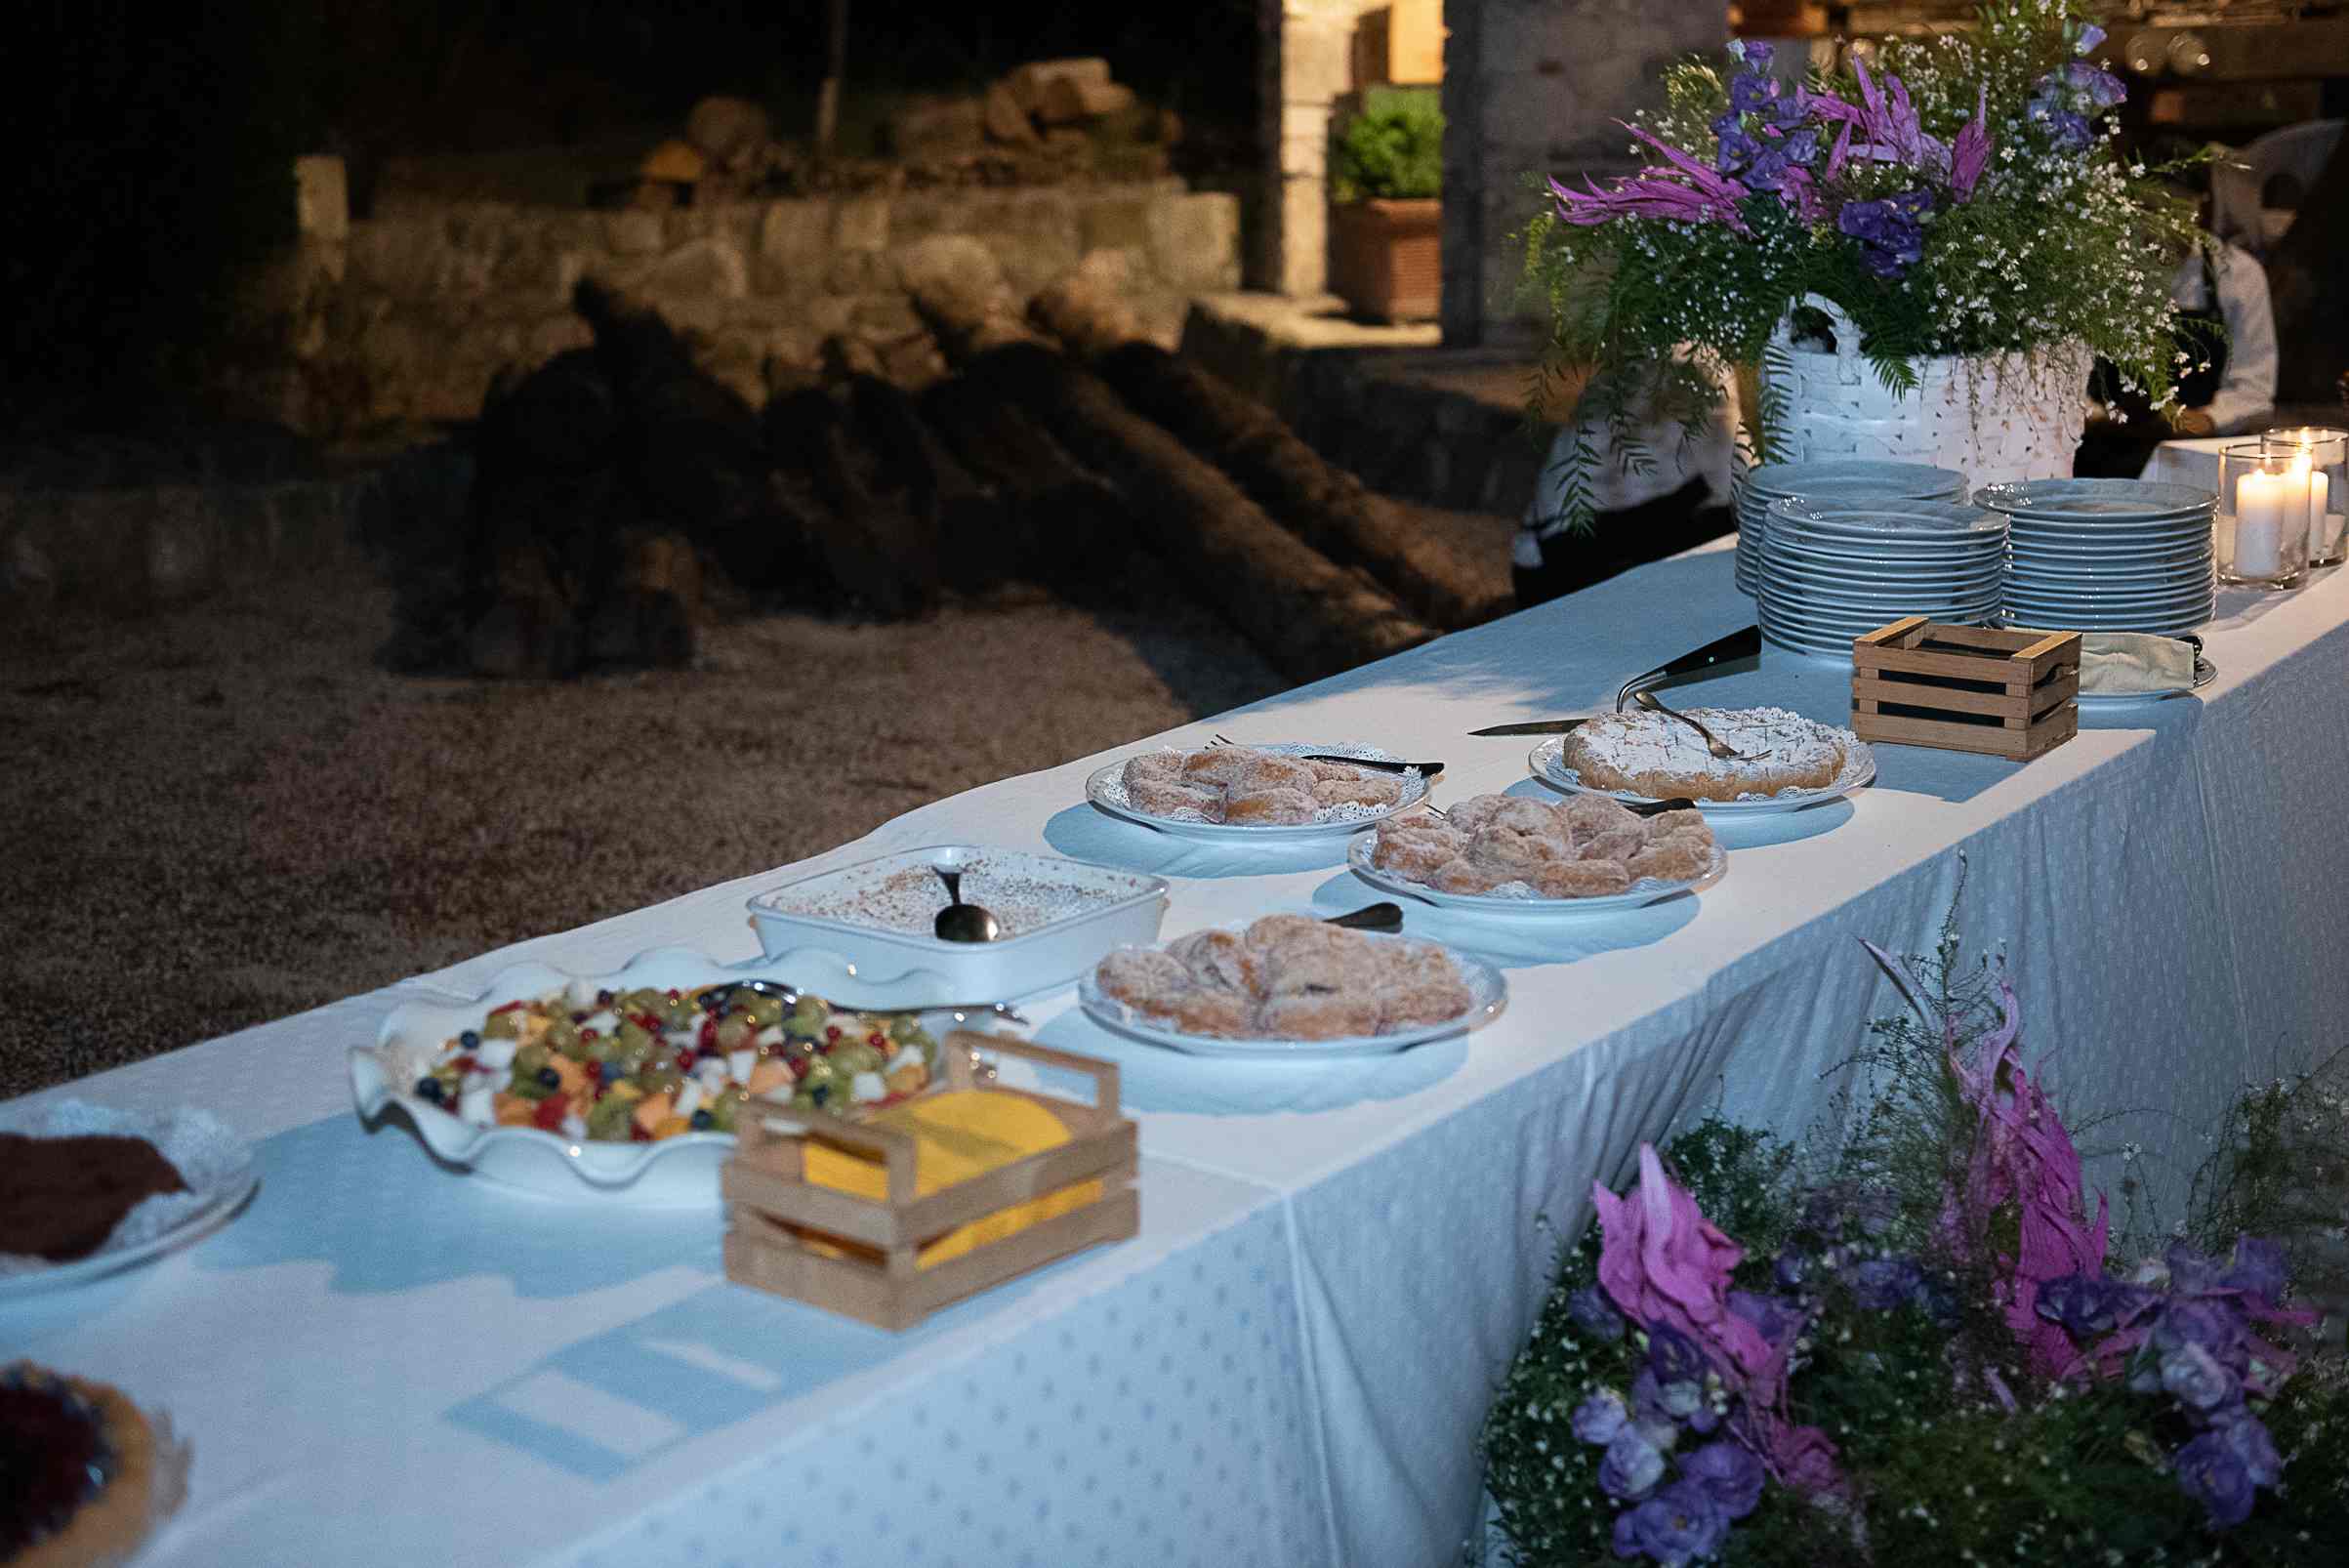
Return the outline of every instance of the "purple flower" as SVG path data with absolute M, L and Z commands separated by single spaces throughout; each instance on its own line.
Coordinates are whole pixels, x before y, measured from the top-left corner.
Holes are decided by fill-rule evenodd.
M 1741 1519 L 1757 1506 L 1764 1485 L 1765 1469 L 1759 1458 L 1736 1442 L 1721 1440 L 1703 1445 L 1680 1460 L 1679 1470 L 1683 1479 L 1705 1489 L 1729 1520 Z
M 2206 1414 L 2238 1398 L 2241 1389 L 2235 1375 L 2219 1364 L 2201 1343 L 2188 1342 L 2164 1354 L 2158 1365 L 2164 1389 L 2195 1412 Z
M 1790 1247 L 1779 1255 L 1774 1263 L 1774 1277 L 1782 1289 L 1797 1290 L 1804 1282 L 1815 1260 L 1807 1254 Z
M 1661 1382 L 1653 1369 L 1643 1369 L 1635 1378 L 1631 1386 L 1631 1397 L 1634 1406 L 1643 1417 L 1670 1424 L 1686 1421 L 1704 1405 L 1702 1384 L 1693 1381 Z
M 2038 1315 L 2060 1324 L 2075 1340 L 2082 1343 L 2110 1333 L 2131 1320 L 2153 1300 L 2150 1293 L 2100 1274 L 2076 1273 L 2043 1283 L 2035 1303 Z
M 1661 1382 L 1701 1381 L 1710 1368 L 1703 1351 L 1694 1341 L 1669 1325 L 1660 1323 L 1649 1327 L 1649 1365 Z
M 1757 40 L 1738 40 L 1732 44 L 1729 51 L 1733 58 L 1740 60 L 1751 72 L 1768 73 L 1774 60 L 1775 46 L 1767 41 Z
M 2235 1420 L 2217 1428 L 2230 1449 L 2244 1465 L 2246 1473 L 2255 1485 L 2272 1487 L 2281 1479 L 2282 1461 L 2264 1423 L 2245 1411 Z
M 1628 1502 L 1645 1499 L 1663 1477 L 1666 1462 L 1661 1450 L 1636 1428 L 1627 1426 L 1609 1442 L 1597 1473 L 1599 1484 L 1609 1496 Z
M 1618 1556 L 1645 1555 L 1668 1568 L 1681 1568 L 1690 1561 L 1714 1555 L 1726 1537 L 1730 1520 L 1706 1488 L 1689 1481 L 1678 1481 L 1617 1520 L 1613 1544 Z
M 2246 1327 L 2238 1310 L 2224 1299 L 2189 1299 L 2169 1300 L 2155 1322 L 2150 1342 L 2163 1355 L 2190 1344 L 2200 1345 L 2221 1364 L 2240 1369 L 2245 1359 Z
M 1782 1345 L 1800 1330 L 1806 1316 L 1796 1304 L 1780 1298 L 1754 1293 L 1734 1290 L 1728 1293 L 1727 1303 L 1731 1311 L 1751 1324 L 1773 1345 Z
M 2166 1250 L 2165 1259 L 2170 1291 L 2178 1295 L 2193 1297 L 2207 1296 L 2222 1289 L 2222 1265 L 2184 1243 L 2176 1243 Z
M 1729 90 L 1730 112 L 1741 115 L 1761 111 L 1776 95 L 1776 86 L 1767 75 L 1750 72 L 1738 75 L 1731 80 Z
M 2107 35 L 2105 29 L 2090 23 L 2081 25 L 2075 46 L 2075 54 L 2085 57 L 2102 43 Z
M 1903 1258 L 1868 1259 L 1845 1271 L 1845 1280 L 1859 1305 L 1866 1309 L 1881 1311 L 1895 1309 L 1911 1300 L 1922 1281 L 1921 1271 L 1913 1259 Z
M 2254 1298 L 2264 1305 L 2273 1306 L 2280 1302 L 2287 1287 L 2287 1271 L 2285 1252 L 2280 1243 L 2241 1234 L 2235 1246 L 2231 1267 L 2221 1278 L 2221 1286 Z
M 1978 91 L 1977 112 L 1961 129 L 1953 144 L 1951 178 L 1953 193 L 1959 204 L 1968 203 L 1989 164 L 1992 149 L 1987 117 L 1987 88 L 1982 86 Z
M 1724 174 L 1735 174 L 1746 168 L 1763 155 L 1763 149 L 1757 139 L 1735 127 L 1720 133 L 1716 162 L 1717 169 Z
M 1762 149 L 1743 171 L 1743 182 L 1750 189 L 1776 193 L 1784 188 L 1791 174 L 1797 174 L 1817 155 L 1816 132 L 1805 130 Z
M 2087 120 L 2080 114 L 2035 99 L 2028 107 L 2029 118 L 2045 124 L 2051 138 L 2058 146 L 2068 150 L 2077 151 L 2086 148 L 2093 141 L 2093 131 Z
M 2190 1499 L 2205 1506 L 2213 1528 L 2226 1529 L 2242 1523 L 2249 1515 L 2254 1500 L 2254 1485 L 2247 1466 L 2223 1433 L 2212 1431 L 2202 1434 L 2184 1446 L 2175 1457 L 2175 1470 L 2181 1489 Z
M 1932 198 L 1928 190 L 1918 189 L 1873 201 L 1847 202 L 1838 216 L 1839 230 L 1862 241 L 1864 263 L 1879 276 L 1894 277 L 1921 259 L 1923 239 L 1920 216 L 1931 208 Z
M 1567 1311 L 1570 1321 L 1584 1333 L 1608 1341 L 1619 1341 L 1623 1336 L 1627 1326 L 1625 1319 L 1615 1309 L 1602 1290 L 1597 1285 L 1588 1285 L 1575 1291 L 1568 1297 Z
M 1622 1396 L 1611 1389 L 1601 1389 L 1586 1398 L 1571 1415 L 1572 1429 L 1577 1439 L 1587 1444 L 1600 1445 L 1611 1444 L 1624 1429 L 1629 1419 L 1628 1410 Z
M 2128 88 L 2120 78 L 2099 66 L 2083 62 L 2073 62 L 2062 67 L 2061 74 L 2064 85 L 2088 106 L 2098 111 L 2116 107 L 2127 99 Z

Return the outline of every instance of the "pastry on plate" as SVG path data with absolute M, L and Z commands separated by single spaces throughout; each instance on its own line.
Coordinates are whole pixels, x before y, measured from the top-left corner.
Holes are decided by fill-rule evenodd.
M 1695 708 L 1685 712 L 1742 759 L 1717 759 L 1690 725 L 1669 715 L 1644 710 L 1599 715 L 1571 731 L 1562 742 L 1561 759 L 1587 789 L 1633 794 L 1653 799 L 1685 798 L 1724 802 L 1799 790 L 1826 790 L 1840 774 L 1856 738 L 1849 731 L 1823 724 L 1780 708 L 1732 709 Z
M 1619 894 L 1645 878 L 1690 883 L 1704 876 L 1714 856 L 1714 838 L 1699 812 L 1684 809 L 1644 818 L 1603 796 L 1578 796 L 1556 804 L 1504 795 L 1485 795 L 1459 803 L 1443 818 L 1422 813 L 1381 822 L 1371 844 L 1370 862 L 1396 877 L 1453 894 L 1568 899 Z
M 1315 1041 L 1366 1037 L 1450 1021 L 1467 1012 L 1474 1000 L 1448 953 L 1437 944 L 1377 939 L 1307 917 L 1279 914 L 1258 920 L 1242 931 L 1206 929 L 1157 949 L 1129 948 L 1110 955 L 1095 970 L 1094 982 L 1103 994 L 1182 1033 L 1219 1038 Z
M 1318 821 L 1323 813 L 1348 807 L 1371 809 L 1394 806 L 1404 799 L 1405 780 L 1380 771 L 1270 753 L 1245 746 L 1223 745 L 1189 752 L 1163 751 L 1133 758 L 1119 774 L 1129 805 L 1145 814 L 1220 824 L 1298 825 Z
M 152 1423 L 115 1388 L 60 1375 L 21 1361 L 0 1368 L 0 1476 L 11 1483 L 0 1491 L 0 1560 L 16 1568 L 112 1568 L 130 1561 L 158 1523 L 178 1507 L 185 1496 L 185 1451 L 171 1440 L 168 1423 Z

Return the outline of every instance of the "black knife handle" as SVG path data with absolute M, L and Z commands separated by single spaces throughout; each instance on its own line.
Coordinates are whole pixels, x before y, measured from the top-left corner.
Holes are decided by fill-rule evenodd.
M 1759 656 L 1762 642 L 1760 628 L 1756 625 L 1726 636 L 1628 681 L 1619 689 L 1616 706 L 1619 713 L 1633 691 L 1649 684 L 1696 673 L 1721 663 Z

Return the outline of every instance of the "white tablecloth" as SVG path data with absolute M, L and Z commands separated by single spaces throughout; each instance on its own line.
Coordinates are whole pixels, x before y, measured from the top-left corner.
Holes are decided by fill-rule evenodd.
M 163 1561 L 267 1561 L 287 1531 L 366 1531 L 385 1560 L 1196 1561 L 1425 1565 L 1453 1559 L 1476 1512 L 1473 1436 L 1545 1292 L 1557 1233 L 1584 1219 L 1588 1185 L 1681 1117 L 1716 1104 L 1798 1132 L 1821 1112 L 1825 1075 L 1890 998 L 1852 938 L 1922 947 L 1952 901 L 1964 850 L 1968 938 L 2010 954 L 2028 1029 L 2080 1108 L 2121 1112 L 2102 1146 L 2151 1151 L 2135 1169 L 2173 1205 L 2200 1155 L 2203 1130 L 2246 1079 L 2305 1061 L 2336 1037 L 2348 995 L 2336 940 L 2338 889 L 2349 883 L 2336 782 L 2349 774 L 2349 594 L 2336 573 L 2292 596 L 2227 594 L 2207 639 L 2220 679 L 2198 697 L 2090 718 L 2073 742 L 2019 768 L 1989 757 L 1880 747 L 1881 778 L 1851 801 L 1726 829 L 1728 879 L 1701 897 L 1611 921 L 1545 925 L 1413 911 L 1411 928 L 1486 954 L 1513 988 L 1498 1022 L 1468 1038 L 1363 1064 L 1213 1063 L 1160 1052 L 1097 1030 L 1060 995 L 1031 1008 L 1042 1040 L 1119 1060 L 1145 1155 L 1142 1237 L 1005 1288 L 900 1341 L 715 1283 L 715 1226 L 640 1235 L 627 1224 L 589 1261 L 554 1207 L 428 1171 L 401 1133 L 367 1138 L 336 1107 L 340 1046 L 371 1028 L 384 994 L 73 1086 L 123 1101 L 236 1105 L 264 1075 L 298 1104 L 254 1129 L 265 1139 L 265 1206 L 189 1256 L 29 1317 L 0 1305 L 0 1335 L 170 1405 L 194 1431 L 197 1491 Z M 1375 739 L 1409 755 L 1450 760 L 1440 794 L 1540 793 L 1524 776 L 1527 742 L 1466 738 L 1480 723 L 1590 710 L 1630 673 L 1751 619 L 1718 550 L 1658 563 L 1558 602 L 1171 734 L 1167 740 Z M 1086 806 L 1084 776 L 1133 746 L 940 801 L 797 870 L 926 844 L 968 842 L 1052 850 L 1165 873 L 1177 881 L 1166 934 L 1280 908 L 1340 910 L 1373 898 L 1334 849 L 1265 865 L 1111 820 Z M 657 945 L 688 943 L 729 960 L 756 952 L 740 900 L 777 874 L 747 880 L 453 967 L 420 983 L 470 991 L 527 957 L 587 972 Z M 1848 673 L 1774 654 L 1680 699 L 1773 704 L 1843 720 Z M 233 1368 L 265 1409 L 236 1418 L 195 1361 Z M 595 1454 L 564 1454 L 616 1397 Z

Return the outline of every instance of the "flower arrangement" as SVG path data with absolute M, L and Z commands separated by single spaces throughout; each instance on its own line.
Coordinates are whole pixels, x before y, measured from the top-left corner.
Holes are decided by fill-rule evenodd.
M 2126 85 L 2084 58 L 2103 38 L 2079 0 L 1990 0 L 1972 32 L 1894 41 L 1836 74 L 1793 86 L 1772 75 L 1769 45 L 1733 42 L 1727 70 L 1694 60 L 1667 71 L 1665 108 L 1626 124 L 1648 167 L 1603 187 L 1545 183 L 1550 205 L 1529 227 L 1528 281 L 1548 303 L 1556 361 L 1592 368 L 1592 411 L 1628 466 L 1652 462 L 1635 435 L 1648 411 L 1693 425 L 1719 406 L 1720 366 L 1761 364 L 1777 327 L 1814 294 L 1837 305 L 1861 330 L 1861 348 L 1889 391 L 1914 389 L 1917 358 L 1961 355 L 2029 375 L 2035 354 L 2081 344 L 2160 404 L 2172 398 L 2178 352 L 2167 281 L 2176 257 L 2198 237 L 2190 203 L 2166 194 L 2151 169 L 2122 160 L 2114 116 Z M 1565 487 L 1569 516 L 1586 520 L 1592 441 L 1583 440 Z M 1758 448 L 1765 459 L 1787 414 L 1764 403 Z
M 2349 1536 L 2349 1376 L 2339 1352 L 2293 1348 L 2317 1315 L 2294 1305 L 2286 1250 L 2273 1238 L 2210 1235 L 2212 1226 L 2283 1211 L 2271 1201 L 2289 1098 L 2281 1088 L 2247 1097 L 2238 1127 L 2254 1135 L 2214 1160 L 2197 1226 L 2124 1259 L 2102 1195 L 2089 1196 L 2070 1130 L 2019 1051 L 2020 1008 L 1999 970 L 1964 978 L 1950 934 L 1934 956 L 1904 961 L 1871 948 L 1916 1010 L 1916 1018 L 1879 1021 L 1875 1090 L 1825 1155 L 1807 1162 L 1768 1135 L 1711 1118 L 1660 1152 L 1645 1145 L 1629 1190 L 1593 1189 L 1597 1224 L 1571 1252 L 1531 1344 L 1511 1370 L 1488 1421 L 1484 1452 L 1509 1563 L 1710 1562 L 1762 1568 L 1898 1563 L 2330 1564 Z

